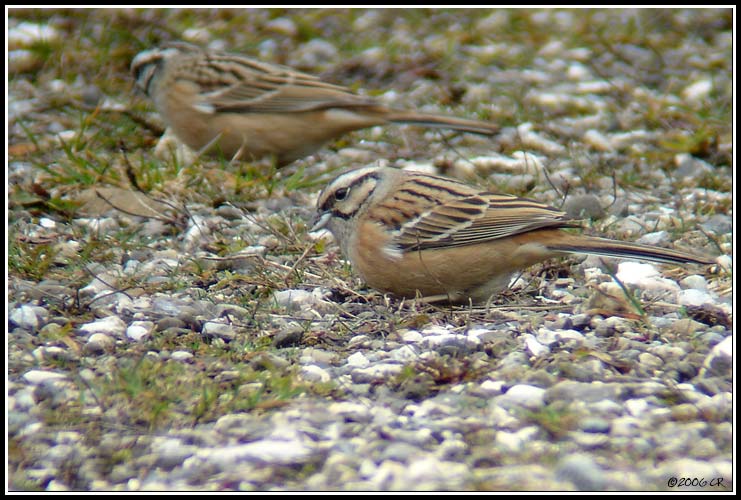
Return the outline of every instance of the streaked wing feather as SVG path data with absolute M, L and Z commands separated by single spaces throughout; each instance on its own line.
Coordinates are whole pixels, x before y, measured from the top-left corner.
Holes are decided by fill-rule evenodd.
M 204 90 L 202 94 L 203 103 L 219 111 L 248 112 L 295 112 L 340 107 L 367 106 L 377 105 L 376 101 L 370 98 L 354 94 L 348 88 L 323 82 L 317 77 L 277 65 L 266 64 L 243 57 L 227 55 L 214 55 L 202 61 L 199 70 L 203 76 L 201 85 Z
M 433 208 L 411 223 L 403 227 L 395 241 L 403 250 L 418 250 L 460 246 L 480 243 L 507 237 L 543 228 L 569 227 L 574 226 L 563 212 L 538 202 L 513 196 L 482 193 L 477 195 L 454 199 Z

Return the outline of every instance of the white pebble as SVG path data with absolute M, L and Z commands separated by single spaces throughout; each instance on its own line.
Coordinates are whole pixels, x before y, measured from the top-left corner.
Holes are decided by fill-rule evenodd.
M 198 28 L 192 27 L 184 30 L 182 34 L 183 39 L 194 43 L 201 44 L 205 45 L 210 39 L 211 35 L 209 31 L 203 28 Z
M 728 336 L 722 341 L 713 347 L 711 351 L 711 355 L 715 355 L 724 356 L 729 358 L 733 358 L 733 336 Z
M 198 215 L 193 215 L 189 220 L 189 227 L 186 232 L 183 239 L 183 243 L 185 250 L 189 253 L 210 241 L 208 237 L 212 232 L 211 226 L 208 222 L 205 217 Z
M 669 242 L 669 235 L 667 231 L 662 230 L 645 234 L 640 237 L 637 241 L 637 243 L 654 246 L 659 246 Z
M 117 316 L 110 316 L 79 326 L 80 331 L 87 334 L 102 333 L 111 335 L 115 337 L 123 336 L 126 330 L 126 323 Z
M 559 143 L 549 139 L 532 130 L 533 126 L 531 123 L 524 123 L 517 127 L 518 134 L 524 145 L 537 149 L 549 154 L 564 154 L 566 151 L 565 147 Z
M 625 400 L 624 405 L 631 416 L 638 418 L 648 409 L 649 405 L 645 399 L 630 399 L 626 401 Z
M 723 269 L 730 271 L 733 267 L 733 261 L 731 255 L 723 255 L 716 257 L 715 262 Z
M 590 129 L 584 134 L 583 138 L 586 143 L 591 146 L 595 149 L 599 151 L 606 152 L 613 152 L 614 150 L 613 146 L 608 138 L 602 133 L 594 129 Z
M 170 358 L 171 359 L 175 361 L 185 361 L 190 359 L 194 357 L 192 353 L 185 351 L 175 351 L 171 353 Z
M 42 383 L 48 381 L 62 380 L 67 378 L 66 375 L 60 373 L 48 371 L 40 370 L 30 370 L 23 375 L 23 379 L 32 384 L 37 385 Z
M 566 330 L 550 330 L 546 328 L 540 328 L 536 335 L 536 339 L 541 343 L 547 346 L 549 346 L 555 343 L 566 340 L 575 340 L 580 342 L 584 341 L 584 335 L 578 331 L 570 329 Z
M 141 340 L 144 337 L 149 334 L 154 326 L 152 322 L 144 321 L 135 321 L 127 328 L 126 332 L 126 336 L 130 339 L 137 341 Z
M 680 284 L 683 288 L 688 289 L 702 290 L 703 291 L 707 290 L 707 281 L 703 276 L 699 275 L 691 275 L 684 278 L 680 281 Z
M 10 320 L 17 324 L 20 327 L 31 332 L 36 332 L 39 325 L 39 320 L 33 307 L 26 304 L 24 304 L 19 307 L 14 309 L 10 314 Z
M 7 52 L 7 66 L 10 73 L 19 73 L 29 71 L 41 60 L 34 52 L 24 49 L 19 49 L 17 50 L 11 50 Z M 17 111 L 13 106 L 9 104 L 9 116 L 15 117 L 18 116 Z
M 676 282 L 665 278 L 660 277 L 659 271 L 651 264 L 626 261 L 620 263 L 616 277 L 623 283 L 627 285 L 633 285 L 643 290 L 652 291 L 659 291 L 678 292 L 680 288 Z
M 677 304 L 685 306 L 689 305 L 694 306 L 699 306 L 708 303 L 715 303 L 714 298 L 706 291 L 694 289 L 688 289 L 680 291 L 677 297 Z
M 331 378 L 330 374 L 324 369 L 318 366 L 314 365 L 302 366 L 300 373 L 303 378 L 308 381 L 313 382 L 329 382 Z
M 285 307 L 292 310 L 324 304 L 323 295 L 324 292 L 320 289 L 315 289 L 310 291 L 295 289 L 277 291 L 273 294 L 273 298 L 277 306 Z
M 408 330 L 401 335 L 403 341 L 411 343 L 417 343 L 422 341 L 424 337 L 419 331 L 413 330 Z
M 298 29 L 295 23 L 291 19 L 283 17 L 279 17 L 271 20 L 266 23 L 264 27 L 265 29 L 281 35 L 287 37 L 293 37 L 298 33 Z
M 55 220 L 44 217 L 43 217 L 39 219 L 39 225 L 44 228 L 48 229 L 52 229 L 56 227 L 56 221 L 53 221 Z
M 102 351 L 108 348 L 113 346 L 115 344 L 115 340 L 108 335 L 104 333 L 92 333 L 88 339 L 87 344 L 91 349 Z
M 733 368 L 733 336 L 729 336 L 713 347 L 703 363 L 703 367 L 700 372 L 700 376 L 705 376 L 708 371 L 716 375 L 724 375 L 723 362 L 724 362 L 728 369 L 727 375 L 731 375 Z
M 507 408 L 514 406 L 521 406 L 530 409 L 537 409 L 544 406 L 544 398 L 545 390 L 541 388 L 525 384 L 519 384 L 512 387 L 504 394 L 494 399 L 492 403 Z
M 500 380 L 486 380 L 480 384 L 479 389 L 485 393 L 491 396 L 497 396 L 503 394 L 503 387 L 505 386 L 505 382 Z
M 467 331 L 467 336 L 471 338 L 479 339 L 481 336 L 492 332 L 492 330 L 484 328 L 473 328 Z
M 53 40 L 59 37 L 59 32 L 51 26 L 44 24 L 38 24 L 30 22 L 21 22 L 16 26 L 7 30 L 6 39 L 7 44 L 11 47 L 16 46 L 26 46 L 42 40 Z
M 507 432 L 501 431 L 497 432 L 495 440 L 497 445 L 498 445 L 506 450 L 513 452 L 521 451 L 527 443 L 529 443 L 533 441 L 539 431 L 537 427 L 533 426 L 526 427 L 515 432 Z
M 228 324 L 212 321 L 208 321 L 203 324 L 202 330 L 202 334 L 231 339 L 235 336 L 235 332 L 233 327 Z
M 403 362 L 408 362 L 416 359 L 420 356 L 413 347 L 408 345 L 405 345 L 401 347 L 393 350 L 389 352 L 389 359 L 396 361 Z
M 590 70 L 587 67 L 580 63 L 573 63 L 567 68 L 566 75 L 568 79 L 576 81 L 579 80 L 585 80 L 592 77 Z
M 366 356 L 360 352 L 356 352 L 347 358 L 347 365 L 353 367 L 358 367 L 360 368 L 368 366 L 370 363 Z
M 75 225 L 86 228 L 90 231 L 96 233 L 109 233 L 119 228 L 119 224 L 116 219 L 110 218 L 103 217 L 99 218 L 78 218 L 73 221 Z
M 360 368 L 353 370 L 353 374 L 355 374 L 360 378 L 376 380 L 383 380 L 397 375 L 403 370 L 403 365 L 396 363 L 385 363 L 381 364 L 377 364 L 364 368 Z
M 690 101 L 696 102 L 707 98 L 713 89 L 713 84 L 711 79 L 704 79 L 693 83 L 687 87 L 682 92 L 682 97 Z
M 424 329 L 422 333 L 426 335 L 448 335 L 453 334 L 453 326 L 445 326 L 435 325 Z
M 525 334 L 525 346 L 527 351 L 532 355 L 536 357 L 540 357 L 546 355 L 550 353 L 550 349 L 546 346 L 537 341 L 535 337 L 531 334 Z

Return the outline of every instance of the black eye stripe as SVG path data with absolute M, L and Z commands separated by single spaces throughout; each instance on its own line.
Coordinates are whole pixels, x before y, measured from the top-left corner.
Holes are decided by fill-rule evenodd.
M 356 200 L 358 206 L 349 206 L 347 202 L 351 199 L 350 195 L 355 189 L 359 189 L 365 184 L 369 182 L 373 182 L 373 187 L 366 193 L 366 197 L 370 195 L 375 188 L 375 184 L 379 181 L 380 177 L 377 172 L 371 171 L 353 180 L 344 186 L 335 189 L 327 193 L 324 200 L 319 209 L 322 211 L 331 211 L 334 216 L 341 219 L 349 219 L 357 214 L 362 207 L 363 200 Z M 336 182 L 347 174 L 343 174 L 344 175 L 337 178 L 332 182 Z

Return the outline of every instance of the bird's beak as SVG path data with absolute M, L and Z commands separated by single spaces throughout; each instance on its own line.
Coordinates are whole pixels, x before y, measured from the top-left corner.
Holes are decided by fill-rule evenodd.
M 319 213 L 313 218 L 312 223 L 312 227 L 309 232 L 315 232 L 320 230 L 325 229 L 330 220 L 331 216 L 331 212 L 322 212 L 324 213 Z

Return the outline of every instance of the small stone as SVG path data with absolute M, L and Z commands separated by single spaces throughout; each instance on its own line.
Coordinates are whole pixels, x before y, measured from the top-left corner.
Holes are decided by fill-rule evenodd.
M 514 385 L 502 395 L 493 399 L 492 403 L 502 406 L 506 408 L 510 408 L 514 406 L 519 406 L 531 409 L 537 409 L 545 406 L 544 399 L 545 390 L 541 388 L 524 384 Z
M 533 425 L 529 427 L 526 427 L 515 432 L 509 432 L 501 431 L 496 433 L 495 441 L 496 445 L 501 447 L 510 452 L 517 452 L 522 451 L 523 448 L 537 436 L 539 429 Z
M 699 415 L 699 411 L 696 405 L 692 404 L 685 403 L 674 406 L 671 409 L 671 416 L 675 421 L 684 422 L 691 422 L 697 420 Z
M 276 348 L 283 348 L 301 345 L 304 334 L 304 329 L 299 326 L 301 325 L 296 325 L 293 327 L 290 326 L 280 331 L 274 336 L 272 344 Z
M 703 290 L 693 289 L 680 290 L 677 299 L 677 304 L 685 306 L 701 306 L 707 303 L 714 304 L 715 300 L 709 292 Z
M 657 231 L 642 235 L 641 237 L 636 240 L 636 242 L 641 244 L 653 246 L 664 246 L 670 242 L 670 237 L 668 231 Z
M 588 417 L 581 421 L 579 426 L 582 431 L 590 433 L 608 433 L 610 429 L 610 422 L 605 419 L 597 417 Z
M 498 396 L 503 394 L 504 390 L 505 382 L 497 380 L 486 380 L 480 384 L 479 388 L 482 392 L 488 396 Z
M 317 288 L 311 291 L 301 290 L 284 290 L 278 291 L 273 294 L 273 298 L 278 306 L 287 308 L 289 310 L 300 310 L 304 308 L 310 308 L 326 304 L 326 301 L 323 300 L 324 292 Z
M 156 462 L 158 466 L 168 470 L 180 465 L 189 457 L 194 454 L 196 447 L 189 445 L 185 445 L 180 439 L 168 438 L 158 438 L 156 442 L 152 444 L 152 451 L 157 455 Z
M 357 367 L 362 368 L 368 366 L 370 363 L 366 356 L 360 352 L 356 352 L 347 358 L 347 365 L 351 367 Z
M 306 380 L 312 382 L 329 382 L 331 378 L 330 374 L 324 369 L 318 366 L 314 365 L 310 365 L 306 366 L 302 366 L 300 372 L 301 376 Z
M 604 472 L 594 461 L 591 456 L 583 454 L 577 454 L 573 455 L 568 455 L 557 464 L 555 472 L 557 478 L 571 482 L 578 491 L 597 491 L 604 490 L 606 485 L 606 480 Z
M 708 163 L 687 153 L 681 153 L 675 156 L 674 160 L 677 167 L 673 175 L 687 185 L 690 181 L 695 182 L 695 180 L 705 175 L 714 175 L 714 168 Z
M 38 385 L 48 381 L 65 380 L 67 376 L 60 373 L 41 370 L 30 370 L 23 375 L 23 379 L 30 383 L 34 385 Z
M 639 362 L 642 367 L 647 369 L 656 370 L 662 367 L 664 363 L 660 358 L 649 353 L 641 353 L 638 357 Z
M 402 364 L 381 363 L 362 368 L 355 369 L 351 372 L 351 376 L 353 383 L 360 384 L 365 383 L 384 382 L 400 373 L 403 368 Z
M 193 358 L 193 354 L 189 352 L 185 351 L 173 351 L 170 356 L 170 358 L 174 361 L 185 361 L 189 360 Z
M 584 133 L 583 138 L 586 143 L 591 146 L 595 149 L 599 151 L 608 152 L 613 152 L 614 148 L 609 138 L 596 129 L 590 129 Z
M 290 366 L 290 362 L 283 358 L 274 354 L 263 351 L 258 353 L 250 359 L 249 365 L 257 370 L 275 370 L 284 369 Z
M 403 333 L 402 333 L 401 337 L 404 342 L 415 343 L 421 342 L 424 337 L 419 331 L 413 330 L 409 330 Z
M 707 329 L 707 325 L 688 318 L 684 318 L 676 321 L 671 325 L 671 331 L 683 338 L 687 338 L 692 335 L 700 331 Z
M 579 401 L 587 403 L 592 403 L 604 400 L 609 400 L 613 401 L 620 400 L 625 393 L 629 390 L 624 384 L 616 383 L 590 382 L 591 383 L 566 380 L 546 389 L 545 398 L 546 405 L 556 401 Z
M 264 24 L 264 29 L 286 37 L 293 37 L 297 35 L 298 29 L 294 21 L 289 18 L 281 17 L 270 20 Z
M 39 321 L 34 308 L 26 304 L 14 309 L 10 314 L 9 319 L 18 326 L 34 334 L 38 329 L 39 325 Z
M 186 327 L 186 325 L 181 319 L 169 316 L 162 318 L 156 322 L 156 331 L 164 331 L 173 328 L 181 329 Z
M 685 289 L 694 289 L 703 291 L 707 290 L 707 281 L 703 276 L 699 275 L 690 275 L 680 280 L 680 285 Z
M 312 455 L 311 449 L 302 442 L 294 440 L 286 440 L 267 439 L 243 444 L 202 449 L 197 450 L 193 457 L 186 460 L 185 464 L 192 463 L 195 468 L 198 460 L 207 464 L 211 463 L 225 470 L 232 468 L 238 463 L 243 461 L 274 465 L 289 465 L 305 463 Z
M 699 225 L 704 229 L 704 230 L 712 234 L 721 235 L 732 233 L 733 229 L 733 218 L 724 214 L 715 214 L 707 221 Z
M 550 353 L 550 349 L 546 346 L 542 344 L 531 334 L 527 334 L 524 336 L 525 348 L 532 356 L 537 357 L 541 357 L 546 355 Z
M 700 371 L 700 376 L 705 377 L 712 376 L 731 377 L 733 366 L 733 336 L 728 336 L 722 341 L 714 346 L 703 363 L 703 366 Z
M 135 321 L 127 328 L 126 333 L 126 337 L 130 339 L 135 341 L 139 341 L 146 336 L 150 334 L 154 327 L 154 323 L 149 321 Z
M 714 457 L 718 455 L 719 451 L 714 441 L 708 438 L 702 438 L 697 441 L 693 443 L 689 451 L 690 456 L 699 458 L 704 459 L 709 459 Z
M 122 337 L 125 333 L 126 329 L 126 325 L 123 320 L 117 316 L 109 316 L 93 322 L 81 325 L 78 330 L 85 334 L 101 333 L 109 335 L 112 337 Z
M 605 213 L 598 197 L 594 195 L 588 194 L 586 195 L 577 195 L 568 197 L 563 205 L 562 210 L 566 212 L 569 216 L 575 219 L 600 219 L 604 217 Z
M 694 102 L 698 102 L 708 98 L 713 90 L 713 81 L 710 79 L 701 79 L 689 85 L 682 90 L 681 94 L 684 99 Z
M 235 338 L 236 334 L 232 325 L 213 321 L 208 321 L 203 324 L 202 332 L 203 336 L 219 338 L 229 342 Z
M 648 402 L 644 399 L 629 399 L 624 402 L 626 408 L 630 414 L 634 417 L 640 418 L 649 408 Z
M 111 350 L 115 344 L 115 340 L 110 336 L 104 333 L 94 333 L 89 336 L 88 340 L 85 346 L 85 352 L 89 354 L 102 354 Z

